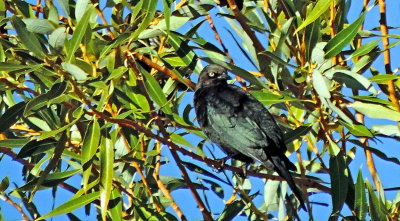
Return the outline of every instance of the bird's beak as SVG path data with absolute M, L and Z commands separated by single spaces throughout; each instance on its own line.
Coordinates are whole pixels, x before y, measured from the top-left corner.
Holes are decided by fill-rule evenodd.
M 230 80 L 231 79 L 229 75 L 225 73 L 220 75 L 217 77 L 217 78 L 221 80 Z

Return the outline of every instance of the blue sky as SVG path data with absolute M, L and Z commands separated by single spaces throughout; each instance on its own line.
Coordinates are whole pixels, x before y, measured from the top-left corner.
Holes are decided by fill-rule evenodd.
M 395 164 L 382 160 L 378 157 L 374 157 L 377 168 L 384 187 L 394 187 L 399 186 L 400 176 L 400 171 Z M 22 169 L 19 163 L 11 161 L 9 157 L 5 156 L 0 162 L 0 180 L 9 175 L 10 180 L 14 182 L 19 186 L 23 184 L 21 173 Z M 187 197 L 192 197 L 187 190 L 178 190 L 173 193 L 178 204 L 187 216 L 189 220 L 201 219 L 202 216 L 198 210 L 194 209 L 194 203 L 188 203 Z M 358 171 L 361 167 L 364 177 L 373 183 L 366 166 L 364 154 L 362 149 L 357 148 L 357 152 L 356 157 L 350 165 L 350 169 L 354 179 Z M 371 142 L 371 146 L 381 150 L 392 157 L 400 158 L 399 144 L 390 139 L 381 139 L 381 142 L 375 143 Z M 394 27 L 400 27 L 400 19 L 396 16 L 400 11 L 400 2 L 397 0 L 387 0 L 387 14 L 392 15 L 387 18 L 388 25 Z M 53 205 L 53 198 L 50 190 L 46 190 L 37 192 L 35 199 L 44 202 L 38 204 L 39 211 L 44 214 L 51 210 Z M 241 52 L 237 49 L 234 43 L 226 45 L 237 66 L 248 70 L 255 71 L 254 67 L 241 56 Z M 379 26 L 379 9 L 377 6 L 367 13 L 365 24 L 365 29 L 369 30 Z M 19 213 L 12 207 L 0 199 L 0 205 L 1 211 L 6 220 L 20 220 Z M 167 175 L 180 176 L 180 173 L 174 163 L 166 147 L 163 147 L 163 155 L 171 161 L 169 166 L 161 168 L 163 175 Z M 231 37 L 226 30 L 229 26 L 221 17 L 213 16 L 215 24 L 223 39 L 228 39 L 232 42 Z M 351 22 L 359 17 L 364 0 L 353 0 L 348 19 Z M 315 206 L 313 210 L 314 216 L 318 220 L 326 220 L 331 211 L 331 207 Z M 60 187 L 54 202 L 56 206 L 62 204 L 73 195 Z M 198 31 L 205 34 L 203 37 L 212 43 L 218 45 L 206 21 Z M 392 62 L 392 70 L 400 66 L 400 47 L 391 48 Z M 217 211 L 223 209 L 223 202 L 217 197 L 213 193 L 209 193 L 210 202 L 217 202 L 213 204 L 213 210 Z M 328 194 L 317 194 L 310 197 L 310 201 L 323 202 L 330 202 L 331 198 Z M 255 178 L 250 178 L 254 191 L 258 190 L 262 191 L 263 181 Z M 366 124 L 368 126 L 376 124 L 395 124 L 395 122 L 373 119 L 367 119 Z M 383 59 L 381 55 L 375 62 L 374 66 L 377 70 L 384 74 Z M 86 220 L 96 220 L 95 216 L 86 217 L 82 208 L 73 213 L 80 218 Z M 79 187 L 81 179 L 79 176 L 74 176 L 67 181 L 74 186 Z M 185 95 L 185 99 L 181 106 L 184 108 L 186 104 L 191 104 L 193 93 L 190 92 Z M 215 146 L 207 144 L 219 157 L 223 156 L 222 152 Z M 397 193 L 396 191 L 390 191 L 385 194 L 388 200 L 393 199 Z M 196 145 L 200 140 L 195 137 L 189 137 L 190 141 Z M 400 29 L 392 29 L 389 33 L 400 35 Z M 202 163 L 193 162 L 210 171 L 214 171 Z M 261 194 L 255 201 L 259 206 L 263 198 Z M 200 177 L 196 174 L 191 173 L 192 180 L 196 180 Z M 54 220 L 66 220 L 65 216 L 54 217 Z M 300 214 L 302 218 L 306 218 L 307 214 L 302 211 Z M 189 157 L 181 156 L 185 161 L 192 161 Z M 329 181 L 327 174 L 322 176 L 325 181 Z M 210 12 L 214 16 L 218 11 L 215 9 Z M 290 159 L 296 162 L 296 158 L 291 154 Z M 190 26 L 185 26 L 180 31 L 187 30 Z M 224 195 L 229 198 L 230 194 L 228 190 Z M 193 120 L 194 113 L 192 110 L 191 116 Z M 238 218 L 234 220 L 246 220 Z M 196 81 L 195 75 L 192 80 Z

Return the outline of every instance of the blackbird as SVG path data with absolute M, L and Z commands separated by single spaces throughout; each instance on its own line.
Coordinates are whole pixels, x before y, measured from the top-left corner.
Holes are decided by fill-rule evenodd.
M 306 211 L 302 193 L 295 184 L 289 170 L 296 170 L 295 166 L 285 155 L 287 148 L 283 139 L 283 134 L 273 117 L 260 101 L 238 86 L 226 83 L 229 77 L 225 68 L 215 64 L 210 64 L 204 68 L 200 74 L 199 79 L 194 96 L 194 104 L 198 122 L 203 131 L 209 139 L 219 145 L 228 156 L 248 163 L 256 160 L 260 162 L 268 168 L 272 167 L 279 175 L 286 180 L 292 191 L 299 201 L 301 207 Z

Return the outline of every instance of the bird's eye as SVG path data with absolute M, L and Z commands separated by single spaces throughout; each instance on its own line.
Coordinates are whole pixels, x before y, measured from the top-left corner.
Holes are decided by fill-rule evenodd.
M 208 73 L 209 77 L 214 77 L 215 76 L 215 72 L 212 72 Z

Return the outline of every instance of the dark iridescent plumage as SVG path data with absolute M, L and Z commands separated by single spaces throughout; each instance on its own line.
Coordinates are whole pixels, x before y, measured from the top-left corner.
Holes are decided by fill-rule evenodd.
M 228 75 L 226 69 L 218 65 L 212 64 L 204 68 L 200 75 L 196 89 L 194 99 L 194 103 L 199 124 L 209 139 L 216 143 L 231 157 L 248 162 L 252 160 L 258 160 L 267 167 L 272 163 L 274 169 L 279 175 L 285 179 L 295 195 L 300 201 L 301 207 L 305 209 L 303 197 L 301 192 L 295 184 L 289 170 L 296 170 L 295 165 L 285 156 L 286 148 L 281 130 L 268 110 L 254 97 L 239 87 L 231 84 L 227 84 Z

